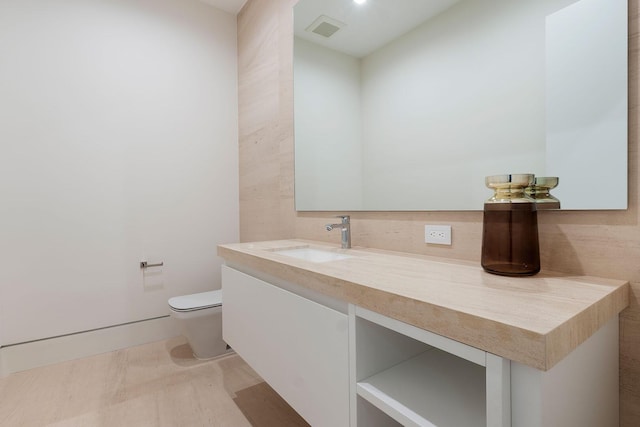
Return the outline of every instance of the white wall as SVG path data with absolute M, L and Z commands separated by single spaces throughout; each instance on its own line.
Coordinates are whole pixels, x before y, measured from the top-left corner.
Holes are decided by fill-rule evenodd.
M 354 209 L 362 209 L 362 123 L 361 114 L 360 59 L 323 47 L 300 38 L 295 38 L 294 46 L 294 114 L 296 118 L 295 134 L 296 190 L 295 197 L 297 210 L 339 210 L 351 205 Z M 295 89 L 305 87 L 304 92 Z
M 0 336 L 4 345 L 165 315 L 169 296 L 220 288 L 220 261 L 216 256 L 216 243 L 238 241 L 237 72 L 236 17 L 194 0 L 3 0 L 0 5 L 0 261 Z M 165 267 L 142 273 L 138 265 L 141 260 L 164 261 Z

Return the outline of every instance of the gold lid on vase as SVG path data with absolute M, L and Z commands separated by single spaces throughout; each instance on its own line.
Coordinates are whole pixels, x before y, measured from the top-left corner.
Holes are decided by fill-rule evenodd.
M 506 174 L 502 175 L 494 175 L 485 177 L 485 185 L 494 190 L 494 195 L 485 203 L 534 203 L 533 199 L 527 196 L 525 189 L 533 184 L 535 180 L 535 174 Z

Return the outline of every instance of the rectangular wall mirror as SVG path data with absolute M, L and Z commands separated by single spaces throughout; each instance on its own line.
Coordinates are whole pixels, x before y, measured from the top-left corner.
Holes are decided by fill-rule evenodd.
M 368 0 L 361 5 L 351 0 L 300 0 L 294 8 L 295 195 L 297 211 L 387 211 L 480 210 L 493 192 L 484 186 L 485 175 L 520 173 L 559 177 L 559 186 L 551 192 L 559 199 L 563 210 L 627 209 L 627 119 L 628 115 L 627 0 Z

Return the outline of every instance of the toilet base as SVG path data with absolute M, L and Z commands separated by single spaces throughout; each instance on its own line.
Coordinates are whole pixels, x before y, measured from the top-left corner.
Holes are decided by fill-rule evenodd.
M 218 354 L 209 357 L 203 358 L 205 357 L 200 357 L 192 350 L 192 354 L 195 359 L 202 361 L 207 361 L 220 358 L 228 355 L 236 352 L 231 348 L 232 347 L 226 346 L 227 348 L 222 353 Z
M 227 353 L 228 351 L 227 345 L 222 338 L 222 307 L 218 306 L 190 312 L 176 312 L 172 310 L 171 314 L 179 324 L 182 335 L 186 338 L 194 357 L 199 360 L 208 360 Z

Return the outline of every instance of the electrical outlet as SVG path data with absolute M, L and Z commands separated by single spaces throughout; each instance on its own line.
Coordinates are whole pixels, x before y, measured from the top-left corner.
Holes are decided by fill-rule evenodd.
M 432 244 L 451 245 L 451 225 L 425 225 L 425 242 Z

